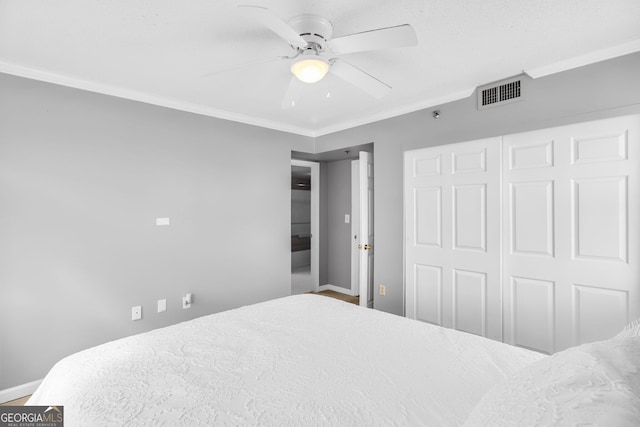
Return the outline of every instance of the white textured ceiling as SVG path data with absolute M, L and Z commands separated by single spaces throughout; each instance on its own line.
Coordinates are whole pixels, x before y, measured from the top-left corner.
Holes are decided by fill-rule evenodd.
M 469 96 L 476 86 L 525 72 L 535 77 L 640 50 L 640 0 L 625 0 L 251 0 L 0 0 L 0 71 L 203 114 L 311 136 L 320 135 Z M 418 46 L 342 55 L 343 59 L 392 86 L 390 95 L 377 100 L 330 74 L 318 84 L 306 85 L 297 105 L 289 110 L 279 107 L 291 77 L 289 61 L 278 61 L 205 77 L 208 73 L 246 62 L 291 54 L 291 47 L 272 32 L 248 20 L 238 12 L 238 4 L 264 5 L 285 21 L 299 14 L 310 13 L 325 17 L 333 23 L 335 37 L 372 29 L 410 23 L 417 32 Z

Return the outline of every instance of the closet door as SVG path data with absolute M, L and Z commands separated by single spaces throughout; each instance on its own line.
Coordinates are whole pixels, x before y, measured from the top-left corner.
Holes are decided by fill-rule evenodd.
M 507 136 L 503 138 L 503 186 L 504 194 L 503 269 L 505 342 L 549 353 L 582 343 L 610 338 L 631 319 L 640 316 L 640 307 L 639 198 L 640 141 L 638 117 L 624 117 Z
M 500 203 L 500 171 L 501 165 L 500 138 L 489 139 L 428 148 L 405 153 L 405 228 L 406 316 L 411 318 L 461 330 L 499 340 L 502 340 L 500 249 L 501 242 Z

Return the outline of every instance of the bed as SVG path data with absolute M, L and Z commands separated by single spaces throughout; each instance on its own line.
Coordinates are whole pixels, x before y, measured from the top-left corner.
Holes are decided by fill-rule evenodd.
M 559 381 L 552 373 L 555 355 L 551 357 L 477 336 L 416 321 L 316 295 L 307 294 L 278 299 L 223 312 L 108 343 L 74 354 L 55 364 L 27 405 L 63 405 L 67 426 L 128 425 L 401 425 L 453 426 L 464 425 L 519 425 L 518 416 L 543 423 L 554 403 L 539 408 L 533 396 L 545 388 L 543 373 Z M 605 413 L 636 426 L 640 420 L 639 341 L 632 328 L 628 338 L 617 337 L 617 359 L 625 368 L 597 378 L 609 384 L 609 395 L 589 384 L 589 378 L 581 378 L 579 386 L 594 392 L 580 398 L 605 401 Z M 572 357 L 560 363 L 562 372 L 575 374 Z M 561 418 L 581 421 L 571 410 Z

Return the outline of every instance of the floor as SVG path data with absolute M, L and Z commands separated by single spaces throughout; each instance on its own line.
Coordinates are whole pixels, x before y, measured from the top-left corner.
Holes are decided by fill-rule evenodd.
M 319 292 L 310 292 L 314 294 L 330 297 L 341 300 L 352 304 L 359 305 L 359 296 L 353 296 L 334 291 L 330 290 L 326 290 Z
M 330 290 L 318 292 L 313 292 L 313 285 L 310 272 L 310 266 L 303 266 L 292 270 L 291 277 L 291 294 L 294 295 L 306 293 L 312 293 L 330 297 L 358 305 L 359 303 L 359 296 L 353 296 Z

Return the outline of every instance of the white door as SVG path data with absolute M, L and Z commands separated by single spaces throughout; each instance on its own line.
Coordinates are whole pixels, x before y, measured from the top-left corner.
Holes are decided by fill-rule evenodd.
M 359 262 L 359 269 L 360 295 L 359 300 L 361 306 L 373 307 L 373 260 L 374 254 L 373 199 L 373 154 L 366 152 L 359 152 L 359 197 L 360 201 L 359 206 L 359 212 L 360 232 L 358 237 L 360 253 Z
M 609 338 L 622 328 L 629 320 L 640 316 L 639 196 L 640 192 L 640 118 L 625 117 L 506 136 L 503 143 L 504 171 L 503 179 L 504 199 L 503 265 L 505 342 L 549 353 L 582 343 Z
M 360 200 L 359 195 L 360 191 L 359 166 L 360 161 L 357 159 L 351 161 L 351 249 L 351 295 L 360 295 L 359 267 L 360 263 L 360 249 L 358 248 L 360 231 Z
M 501 285 L 501 244 L 500 240 L 501 220 L 500 209 L 501 187 L 500 183 L 501 163 L 500 138 L 482 140 L 434 147 L 405 152 L 405 278 L 406 316 L 412 318 L 465 331 L 498 340 L 502 340 Z

